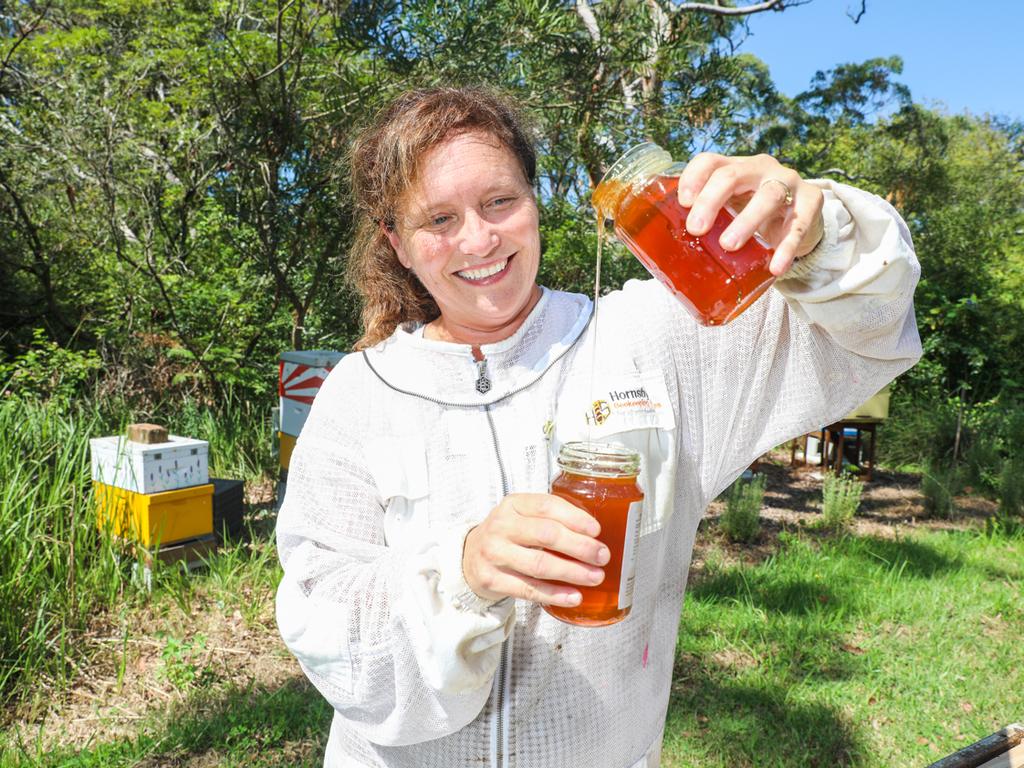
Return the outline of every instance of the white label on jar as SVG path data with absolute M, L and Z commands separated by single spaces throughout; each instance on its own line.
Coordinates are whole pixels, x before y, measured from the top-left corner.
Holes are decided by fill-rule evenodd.
M 618 609 L 624 609 L 631 606 L 633 599 L 636 560 L 639 543 L 640 523 L 642 502 L 638 501 L 630 504 L 624 538 L 622 565 L 618 598 Z

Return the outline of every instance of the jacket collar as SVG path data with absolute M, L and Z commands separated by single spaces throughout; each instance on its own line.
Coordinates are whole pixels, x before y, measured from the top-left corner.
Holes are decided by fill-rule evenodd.
M 519 329 L 507 339 L 481 346 L 491 387 L 484 395 L 475 388 L 481 370 L 468 345 L 425 338 L 413 328 L 398 327 L 388 339 L 363 353 L 366 361 L 375 374 L 388 386 L 401 392 L 444 404 L 471 407 L 493 404 L 534 383 L 556 362 L 570 350 L 585 329 L 592 313 L 592 302 L 586 296 L 542 289 L 542 296 Z

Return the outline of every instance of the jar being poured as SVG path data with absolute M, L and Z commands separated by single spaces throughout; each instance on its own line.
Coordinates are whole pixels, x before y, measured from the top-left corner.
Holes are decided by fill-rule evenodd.
M 756 234 L 737 250 L 727 251 L 720 246 L 719 237 L 736 216 L 727 206 L 722 209 L 708 232 L 698 237 L 688 232 L 685 225 L 689 210 L 678 202 L 678 180 L 686 163 L 675 163 L 668 152 L 654 143 L 644 143 L 633 147 L 614 163 L 593 192 L 591 200 L 597 213 L 600 233 L 605 219 L 613 221 L 615 234 L 651 273 L 671 291 L 702 325 L 720 325 L 731 321 L 752 305 L 775 280 L 769 269 L 773 250 Z

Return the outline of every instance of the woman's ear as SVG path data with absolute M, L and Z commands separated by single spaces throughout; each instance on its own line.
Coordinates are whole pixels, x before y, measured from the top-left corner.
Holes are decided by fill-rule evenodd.
M 407 269 L 411 269 L 411 263 L 399 237 L 395 231 L 394 227 L 389 228 L 384 222 L 380 222 L 379 225 L 383 234 L 387 237 L 401 264 Z

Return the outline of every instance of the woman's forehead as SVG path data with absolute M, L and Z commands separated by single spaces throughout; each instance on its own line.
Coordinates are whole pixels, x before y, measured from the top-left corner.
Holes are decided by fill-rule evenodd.
M 434 197 L 455 191 L 455 187 L 462 188 L 483 189 L 490 186 L 500 186 L 512 183 L 526 183 L 525 175 L 518 157 L 494 136 L 480 132 L 458 134 L 426 151 L 421 158 L 409 192 L 415 197 Z

